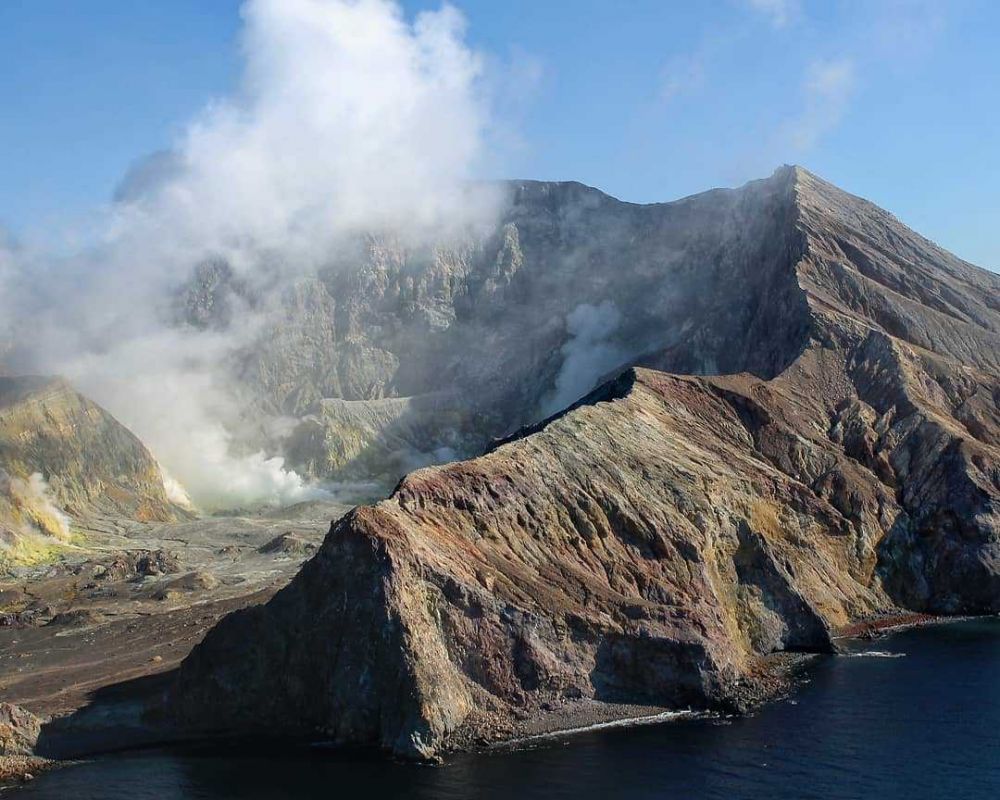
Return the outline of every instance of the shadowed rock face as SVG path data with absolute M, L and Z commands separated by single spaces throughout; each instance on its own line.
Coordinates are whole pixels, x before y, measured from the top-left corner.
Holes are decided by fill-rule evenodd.
M 271 603 L 226 618 L 184 662 L 171 700 L 179 717 L 194 728 L 323 736 L 422 756 L 484 740 L 510 738 L 545 720 L 559 703 L 591 700 L 673 707 L 741 708 L 768 693 L 767 655 L 779 650 L 830 650 L 832 632 L 860 619 L 903 609 L 943 613 L 1000 611 L 1000 306 L 1000 278 L 952 257 L 873 206 L 793 167 L 766 181 L 661 206 L 629 206 L 575 184 L 525 184 L 533 209 L 514 203 L 518 256 L 509 264 L 547 263 L 552 271 L 524 280 L 553 290 L 573 276 L 625 310 L 623 327 L 643 352 L 630 360 L 652 368 L 630 368 L 560 415 L 525 430 L 474 460 L 412 472 L 383 503 L 356 509 L 333 525 L 321 550 Z M 482 380 L 508 408 L 537 406 L 538 391 L 519 384 L 528 374 L 552 375 L 553 350 L 514 336 L 498 313 L 492 343 L 512 369 Z M 646 339 L 650 310 L 677 312 L 657 346 Z M 496 281 L 492 293 L 514 292 L 514 278 Z M 734 372 L 703 378 L 666 372 Z M 485 311 L 481 331 L 494 330 Z
M 574 353 L 574 377 L 564 391 L 574 400 L 644 354 L 657 353 L 668 371 L 706 373 L 749 371 L 769 378 L 797 356 L 809 326 L 808 308 L 791 272 L 760 272 L 759 265 L 785 260 L 802 246 L 789 187 L 791 171 L 769 180 L 754 182 L 739 190 L 718 190 L 677 202 L 644 206 L 624 203 L 582 184 L 521 181 L 505 185 L 509 201 L 493 233 L 422 246 L 408 245 L 388 235 L 373 235 L 346 249 L 333 264 L 288 289 L 274 325 L 235 364 L 239 380 L 262 413 L 286 415 L 303 421 L 281 452 L 300 473 L 327 477 L 363 479 L 388 473 L 397 480 L 408 463 L 427 463 L 441 447 L 464 454 L 479 453 L 494 437 L 505 436 L 552 413 L 568 351 Z M 222 268 L 200 270 L 196 289 L 183 299 L 188 321 L 201 327 L 224 325 L 232 309 L 246 303 L 247 289 Z M 617 313 L 617 322 L 599 334 L 573 330 L 571 319 L 601 305 Z
M 60 379 L 38 377 L 0 378 L 0 502 L 0 528 L 5 529 L 8 546 L 26 529 L 59 536 L 62 513 L 81 521 L 101 514 L 147 521 L 173 519 L 175 510 L 166 496 L 160 468 L 142 443 L 104 410 L 71 389 Z
M 642 206 L 623 202 L 576 183 L 511 182 L 505 186 L 510 199 L 493 234 L 417 247 L 380 234 L 359 242 L 336 262 L 288 290 L 275 325 L 243 357 L 237 367 L 241 381 L 264 413 L 279 413 L 303 420 L 282 453 L 301 472 L 317 476 L 361 478 L 401 473 L 442 447 L 469 455 L 558 409 L 552 401 L 570 371 L 569 394 L 574 400 L 629 363 L 647 363 L 670 373 L 707 374 L 746 372 L 770 379 L 790 364 L 816 335 L 840 339 L 852 320 L 972 366 L 998 370 L 996 278 L 962 262 L 904 227 L 888 214 L 796 168 L 785 167 L 769 179 L 667 203 Z M 217 269 L 204 280 L 191 312 L 197 325 L 222 324 L 232 308 L 246 303 L 247 288 Z M 617 311 L 617 322 L 600 333 L 573 331 L 573 316 L 602 305 Z M 388 421 L 357 427 L 361 415 Z

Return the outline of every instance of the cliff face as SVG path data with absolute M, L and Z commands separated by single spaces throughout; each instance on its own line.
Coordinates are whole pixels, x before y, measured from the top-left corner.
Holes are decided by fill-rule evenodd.
M 263 413 L 297 417 L 303 425 L 283 446 L 283 454 L 294 468 L 314 476 L 362 478 L 385 472 L 403 474 L 394 467 L 445 447 L 467 455 L 544 417 L 598 385 L 606 374 L 655 352 L 667 371 L 710 373 L 749 371 L 767 378 L 780 371 L 804 346 L 809 324 L 808 308 L 791 271 L 760 270 L 760 264 L 786 263 L 803 248 L 789 171 L 735 190 L 717 190 L 676 202 L 645 206 L 624 203 L 578 183 L 511 182 L 504 187 L 509 200 L 494 230 L 451 241 L 412 246 L 386 234 L 372 235 L 345 248 L 336 261 L 287 289 L 270 326 L 234 366 L 239 382 Z M 198 326 L 224 325 L 234 309 L 247 302 L 248 289 L 222 267 L 202 270 L 198 291 L 184 299 L 185 317 Z M 358 416 L 384 417 L 388 411 L 399 411 L 390 427 L 355 426 Z M 346 430 L 353 442 L 350 454 L 337 451 Z M 441 425 L 442 401 L 450 420 Z
M 331 477 L 402 473 L 395 467 L 444 447 L 466 455 L 480 452 L 488 442 L 541 419 L 596 386 L 602 378 L 632 363 L 645 363 L 668 372 L 707 374 L 746 372 L 768 379 L 780 373 L 818 336 L 834 337 L 874 328 L 913 345 L 997 373 L 997 278 L 960 261 L 907 229 L 883 210 L 844 193 L 799 168 L 785 167 L 768 179 L 730 190 L 715 190 L 671 203 L 640 206 L 621 202 L 581 184 L 514 182 L 507 185 L 508 203 L 493 233 L 415 248 L 386 235 L 369 237 L 317 275 L 300 281 L 286 296 L 276 322 L 240 361 L 240 379 L 265 412 L 290 415 L 304 421 L 282 453 L 303 473 Z M 413 399 L 389 428 L 367 429 L 348 458 L 331 447 L 358 414 L 323 400 L 373 404 L 372 414 L 385 416 L 381 399 Z M 443 426 L 428 395 L 448 395 L 449 424 Z M 410 458 L 380 459 L 404 443 Z M 224 310 L 231 305 L 211 294 L 209 306 Z M 247 291 L 234 280 L 232 294 L 242 297 Z
M 815 338 L 844 356 L 853 392 L 835 408 L 833 437 L 849 454 L 880 477 L 893 492 L 901 510 L 880 545 L 880 571 L 891 597 L 907 607 L 939 612 L 995 610 L 1000 602 L 1000 465 L 1000 276 L 963 262 L 899 223 L 888 213 L 800 170 L 796 172 L 796 197 L 808 251 L 795 268 L 813 313 Z
M 315 735 L 423 756 L 483 739 L 510 738 L 566 705 L 589 700 L 680 707 L 739 708 L 768 692 L 767 655 L 780 650 L 830 650 L 832 631 L 866 617 L 905 609 L 943 613 L 1000 611 L 1000 340 L 1000 278 L 960 261 L 908 230 L 888 214 L 797 169 L 787 167 L 765 182 L 661 206 L 631 207 L 576 185 L 529 184 L 523 190 L 543 198 L 503 241 L 520 243 L 486 292 L 498 297 L 524 284 L 554 306 L 559 281 L 612 300 L 624 311 L 621 342 L 637 344 L 627 361 L 654 367 L 629 369 L 562 413 L 467 461 L 410 473 L 389 499 L 336 521 L 317 557 L 270 603 L 226 618 L 184 662 L 171 702 L 179 717 L 194 728 Z M 538 390 L 519 383 L 529 374 L 554 375 L 559 349 L 520 319 L 509 325 L 484 311 L 467 325 L 483 327 L 469 345 L 512 367 L 481 379 L 508 408 L 538 407 Z M 502 277 L 530 263 L 548 265 L 523 284 Z M 664 372 L 733 372 L 710 378 Z
M 68 537 L 69 518 L 85 520 L 99 514 L 142 520 L 172 520 L 175 509 L 166 497 L 160 468 L 142 443 L 104 410 L 71 389 L 62 379 L 34 377 L 0 378 L 0 527 L 7 552 L 17 553 L 25 533 L 38 533 L 61 540 Z

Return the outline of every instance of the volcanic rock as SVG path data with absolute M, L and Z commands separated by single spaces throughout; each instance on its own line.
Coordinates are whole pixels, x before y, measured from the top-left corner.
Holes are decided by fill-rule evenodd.
M 155 591 L 154 598 L 158 600 L 171 600 L 184 593 L 194 592 L 213 589 L 219 585 L 219 580 L 210 573 L 202 571 L 194 571 L 166 582 Z
M 159 466 L 142 443 L 108 413 L 79 394 L 60 378 L 26 377 L 0 377 L 0 532 L 4 532 L 7 552 L 16 555 L 32 534 L 41 534 L 36 546 L 43 547 L 46 540 L 67 539 L 69 519 L 86 520 L 98 514 L 143 521 L 174 519 L 176 509 L 167 499 Z
M 526 418 L 551 388 L 526 379 L 559 371 L 561 326 L 547 339 L 525 318 L 499 316 L 525 298 L 555 298 L 559 284 L 588 286 L 588 298 L 612 297 L 625 313 L 619 335 L 634 348 L 626 369 L 567 410 L 519 432 L 476 459 L 411 472 L 385 502 L 356 509 L 335 523 L 318 553 L 273 601 L 226 617 L 183 664 L 170 699 L 175 718 L 193 730 L 307 736 L 376 746 L 418 758 L 484 741 L 512 738 L 568 701 L 737 710 L 774 690 L 767 664 L 777 651 L 831 651 L 833 633 L 858 621 L 907 610 L 936 613 L 1000 612 L 1000 277 L 963 262 L 909 230 L 891 215 L 797 168 L 783 168 L 768 180 L 662 205 L 633 207 L 576 184 L 524 184 L 518 191 L 493 280 L 466 294 L 465 310 L 480 292 L 513 299 L 494 316 L 483 310 L 458 375 L 482 355 L 496 406 Z
M 40 733 L 42 720 L 16 705 L 4 702 L 0 704 L 0 756 L 17 756 L 32 755 Z
M 290 554 L 301 555 L 318 549 L 316 544 L 291 532 L 286 532 L 272 539 L 258 548 L 258 552 L 268 554 Z

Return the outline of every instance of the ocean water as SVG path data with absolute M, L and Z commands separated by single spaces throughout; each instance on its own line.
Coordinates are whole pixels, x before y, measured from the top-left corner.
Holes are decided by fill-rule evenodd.
M 903 631 L 874 643 L 853 643 L 851 655 L 816 659 L 805 674 L 806 683 L 788 699 L 771 704 L 749 718 L 729 720 L 683 718 L 657 725 L 599 730 L 535 743 L 520 750 L 454 757 L 441 767 L 396 764 L 379 758 L 317 749 L 284 753 L 186 749 L 111 756 L 46 774 L 9 795 L 17 800 L 159 800 L 243 798 L 250 800 L 360 798 L 364 800 L 466 798 L 601 800 L 608 798 L 721 798 L 725 800 L 795 798 L 953 798 L 995 800 L 1000 797 L 1000 617 Z

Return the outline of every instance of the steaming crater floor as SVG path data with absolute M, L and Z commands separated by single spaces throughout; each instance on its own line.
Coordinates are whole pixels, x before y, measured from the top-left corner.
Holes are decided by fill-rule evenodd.
M 96 521 L 84 534 L 85 546 L 65 553 L 57 563 L 24 569 L 0 579 L 0 697 L 40 715 L 58 717 L 77 711 L 98 696 L 105 698 L 151 691 L 180 662 L 222 616 L 238 608 L 264 602 L 287 583 L 321 543 L 331 520 L 340 517 L 351 506 L 330 502 L 310 502 L 287 508 L 237 516 L 214 516 L 180 523 L 145 524 L 107 519 Z

